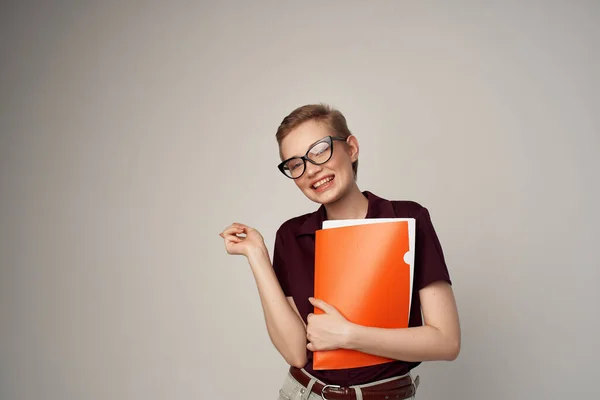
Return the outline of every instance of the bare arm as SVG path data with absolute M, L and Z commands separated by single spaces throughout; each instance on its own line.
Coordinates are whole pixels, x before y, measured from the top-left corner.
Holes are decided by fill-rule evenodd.
M 366 327 L 355 325 L 349 331 L 346 347 L 368 353 L 381 356 L 407 361 L 454 360 L 459 355 L 461 338 L 458 315 L 452 288 L 448 283 L 439 281 L 424 288 L 419 292 L 423 313 L 424 325 L 419 327 L 412 327 L 404 329 L 383 329 Z
M 399 360 L 408 361 L 454 360 L 459 354 L 461 342 L 461 338 L 457 308 L 451 286 L 446 282 L 439 281 L 431 284 L 419 291 L 424 319 L 424 326 L 399 329 L 373 328 L 353 324 L 349 322 L 331 306 L 319 300 L 312 300 L 313 304 L 327 313 L 309 316 L 308 337 L 311 342 L 307 347 L 311 350 L 324 350 L 330 348 L 345 348 Z
M 227 251 L 231 254 L 243 254 L 247 257 L 257 285 L 269 337 L 276 348 L 288 364 L 299 368 L 304 367 L 307 361 L 306 354 L 306 333 L 304 323 L 295 309 L 295 305 L 286 298 L 276 276 L 269 258 L 268 252 L 258 231 L 241 224 L 233 224 L 231 228 L 225 230 L 221 235 L 225 238 Z M 239 238 L 235 233 L 246 233 L 246 238 Z
M 288 363 L 299 368 L 304 367 L 307 361 L 306 356 L 306 334 L 303 322 L 291 306 L 290 302 L 286 299 L 277 279 L 267 254 L 262 251 L 256 251 L 248 257 L 257 285 L 265 318 L 267 329 L 272 342 L 277 349 Z
M 288 302 L 297 315 L 299 319 L 300 319 L 303 325 L 305 330 L 306 330 L 306 325 L 302 319 L 296 305 L 294 300 L 293 297 L 287 297 Z M 306 331 L 304 334 L 305 334 L 306 337 Z

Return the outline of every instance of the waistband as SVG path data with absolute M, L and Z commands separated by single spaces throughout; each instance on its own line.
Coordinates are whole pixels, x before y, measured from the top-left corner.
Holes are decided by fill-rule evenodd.
M 295 367 L 290 367 L 289 372 L 291 376 L 307 389 L 306 397 L 301 398 L 308 398 L 310 392 L 315 393 L 325 400 L 401 400 L 408 399 L 414 396 L 419 383 L 419 375 L 414 380 L 410 373 L 403 375 L 361 385 L 343 386 L 326 384 L 311 375 L 303 369 L 299 369 Z

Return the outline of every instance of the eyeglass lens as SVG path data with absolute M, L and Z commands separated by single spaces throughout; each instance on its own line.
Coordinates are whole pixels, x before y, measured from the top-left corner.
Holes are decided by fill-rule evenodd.
M 332 146 L 327 141 L 323 141 L 316 144 L 310 148 L 307 154 L 307 158 L 308 158 L 316 164 L 322 164 L 328 161 L 331 156 L 331 152 Z M 305 162 L 300 158 L 294 158 L 286 162 L 284 172 L 285 170 L 286 174 L 294 178 L 299 177 L 304 172 L 305 166 Z

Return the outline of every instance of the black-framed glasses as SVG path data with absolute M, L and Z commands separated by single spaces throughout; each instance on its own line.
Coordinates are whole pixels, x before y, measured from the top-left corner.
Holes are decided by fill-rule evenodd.
M 308 161 L 315 165 L 320 165 L 326 163 L 331 157 L 333 153 L 333 141 L 337 140 L 345 142 L 348 139 L 339 137 L 328 136 L 311 145 L 311 146 L 303 157 L 293 157 L 283 161 L 278 165 L 278 169 L 287 177 L 293 179 L 297 179 L 302 176 L 306 169 L 306 161 Z

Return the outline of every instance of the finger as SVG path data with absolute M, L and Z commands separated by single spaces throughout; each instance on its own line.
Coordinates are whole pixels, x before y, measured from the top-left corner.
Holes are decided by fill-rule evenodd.
M 307 349 L 314 352 L 315 350 L 314 345 L 312 343 L 308 343 L 307 345 Z
M 225 243 L 225 250 L 230 254 L 243 254 L 243 244 L 231 241 Z
M 243 232 L 243 228 L 232 226 L 230 226 L 223 231 L 223 234 L 233 234 L 241 232 Z
M 239 225 L 235 225 L 239 228 L 246 234 L 256 231 L 257 230 L 249 226 L 242 224 L 237 224 Z
M 230 241 L 233 241 L 238 242 L 244 239 L 234 234 L 228 233 L 229 234 L 224 234 L 220 236 L 225 240 L 226 243 Z
M 309 297 L 309 302 L 314 306 L 320 309 L 326 313 L 336 313 L 337 311 L 335 308 L 324 301 L 320 299 L 312 298 L 314 297 Z
M 232 232 L 225 232 L 222 237 L 226 240 L 235 239 L 233 238 L 237 239 L 244 238 L 240 236 L 239 237 L 239 232 L 234 231 Z

